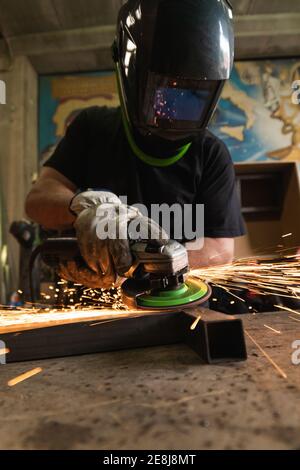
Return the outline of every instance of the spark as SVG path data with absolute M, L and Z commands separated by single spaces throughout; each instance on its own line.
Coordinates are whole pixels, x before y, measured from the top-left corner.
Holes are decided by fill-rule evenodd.
M 282 235 L 282 238 L 284 238 L 292 236 L 292 233 L 289 233 Z
M 297 311 L 287 307 L 279 305 L 274 305 L 274 307 L 276 307 L 286 311 L 290 312 L 294 314 L 300 315 L 300 312 Z
M 276 363 L 269 355 L 257 342 L 248 332 L 246 329 L 245 332 L 246 334 L 249 338 L 261 352 L 267 359 L 280 375 L 281 376 L 285 379 L 287 379 L 287 375 L 286 374 Z
M 264 324 L 264 328 L 265 327 L 269 329 L 278 334 L 282 334 L 282 332 L 273 328 L 268 325 Z
M 128 317 L 133 317 L 136 313 L 128 309 L 122 302 L 121 288 L 114 287 L 110 290 L 86 288 L 83 285 L 78 293 L 73 285 L 70 289 L 67 282 L 61 279 L 53 289 L 49 289 L 47 293 L 43 293 L 43 304 L 35 305 L 27 303 L 24 307 L 13 309 L 0 306 L 0 330 L 13 331 L 17 328 L 26 329 L 36 328 L 47 325 L 52 325 L 90 320 L 96 322 Z M 233 297 L 230 305 L 234 305 L 235 299 L 245 302 L 239 291 L 248 291 L 261 295 L 276 295 L 300 300 L 300 256 L 287 255 L 277 259 L 271 258 L 265 259 L 260 257 L 240 259 L 226 265 L 206 267 L 192 270 L 188 275 L 194 278 L 204 280 L 211 285 L 221 288 Z M 294 314 L 300 315 L 297 311 L 281 306 L 274 306 Z M 214 296 L 213 301 L 217 302 L 218 298 Z M 146 314 L 139 310 L 139 315 Z M 248 307 L 252 311 L 256 311 L 252 307 Z M 61 299 L 61 305 L 57 300 Z
M 10 387 L 12 387 L 21 382 L 28 379 L 29 378 L 42 372 L 42 368 L 38 367 L 37 367 L 14 378 L 8 381 L 7 385 Z
M 82 307 L 78 309 L 74 307 L 72 309 L 68 308 L 26 309 L 20 311 L 18 310 L 3 312 L 0 311 L 0 333 L 4 333 L 29 330 L 60 325 L 64 324 L 88 321 L 103 323 L 104 320 L 112 321 L 127 318 L 131 318 L 139 316 L 143 316 L 149 314 L 149 310 L 116 310 L 109 308 Z
M 293 319 L 295 321 L 300 322 L 300 319 L 295 318 L 291 316 L 290 316 L 287 318 Z
M 92 327 L 102 325 L 106 323 L 109 323 L 119 320 L 119 316 L 118 318 L 116 318 L 108 320 L 104 320 L 94 323 L 90 324 L 89 327 Z
M 131 310 L 130 313 L 128 311 L 126 315 L 122 314 L 122 317 L 118 316 L 115 316 L 115 318 L 113 318 L 106 320 L 102 320 L 98 322 L 90 324 L 89 326 L 92 327 L 105 324 L 105 323 L 109 323 L 117 321 L 123 318 L 130 319 L 128 320 L 140 317 L 148 314 L 152 314 L 152 311 L 146 310 Z
M 244 299 L 239 296 L 238 296 L 232 292 L 229 291 L 230 294 L 234 297 L 243 302 L 246 302 L 245 299 Z M 233 301 L 232 301 L 233 303 L 235 302 Z
M 201 319 L 201 315 L 199 315 L 195 320 L 190 327 L 191 330 L 195 330 L 196 327 Z
M 222 289 L 240 300 L 246 301 L 233 292 L 237 290 L 247 290 L 259 295 L 278 295 L 284 297 L 300 299 L 300 257 L 299 256 L 288 256 L 278 259 L 272 258 L 268 259 L 258 258 L 246 258 L 234 261 L 233 263 L 224 265 L 207 267 L 192 270 L 190 274 L 193 278 L 204 280 L 212 285 Z

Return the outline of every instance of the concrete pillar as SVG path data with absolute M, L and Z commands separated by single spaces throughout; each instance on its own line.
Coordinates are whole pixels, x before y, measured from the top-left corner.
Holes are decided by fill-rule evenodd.
M 7 295 L 18 288 L 19 254 L 19 245 L 8 232 L 9 227 L 12 221 L 24 218 L 24 201 L 31 184 L 33 175 L 37 170 L 38 153 L 37 148 L 37 107 L 38 85 L 37 74 L 26 57 L 20 57 L 14 60 L 9 70 L 0 73 L 0 79 L 6 83 L 6 105 L 0 105 L 0 199 L 2 207 L 2 224 L 4 224 L 4 233 L 3 230 L 0 251 L 0 302 L 4 302 Z M 7 292 L 3 292 L 3 282 L 6 245 L 7 247 L 7 264 L 10 268 Z

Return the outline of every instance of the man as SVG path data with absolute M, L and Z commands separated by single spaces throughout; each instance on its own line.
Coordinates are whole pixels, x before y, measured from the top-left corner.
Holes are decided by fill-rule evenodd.
M 223 143 L 206 130 L 215 109 L 225 81 L 229 78 L 233 62 L 232 8 L 227 0 L 128 0 L 119 13 L 117 35 L 113 48 L 113 56 L 116 66 L 121 108 L 111 109 L 94 107 L 84 110 L 72 123 L 52 156 L 46 163 L 26 202 L 27 215 L 45 227 L 60 230 L 74 225 L 80 248 L 87 265 L 84 269 L 71 262 L 63 266 L 60 272 L 64 278 L 95 287 L 106 287 L 127 271 L 132 261 L 128 241 L 116 239 L 100 240 L 96 232 L 99 225 L 99 209 L 105 204 L 114 208 L 118 225 L 125 224 L 118 212 L 122 205 L 118 196 L 127 196 L 130 208 L 125 223 L 137 219 L 142 225 L 153 228 L 160 239 L 174 234 L 174 223 L 168 236 L 153 222 L 132 208 L 133 204 L 142 203 L 150 210 L 152 204 L 190 204 L 195 209 L 190 217 L 195 218 L 197 204 L 203 204 L 205 212 L 204 245 L 202 249 L 189 251 L 190 267 L 227 263 L 232 260 L 234 253 L 234 238 L 245 234 L 235 187 L 234 168 L 228 151 Z

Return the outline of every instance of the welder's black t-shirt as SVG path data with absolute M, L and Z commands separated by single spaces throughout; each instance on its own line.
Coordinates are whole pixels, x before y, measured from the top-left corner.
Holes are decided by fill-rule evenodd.
M 224 143 L 207 130 L 194 141 L 185 155 L 175 163 L 166 167 L 155 167 L 143 162 L 132 152 L 123 127 L 120 108 L 93 107 L 83 110 L 68 127 L 65 137 L 61 140 L 53 154 L 44 165 L 53 168 L 61 173 L 81 189 L 93 188 L 110 190 L 119 196 L 127 196 L 129 205 L 138 203 L 144 204 L 150 212 L 151 204 L 204 204 L 205 218 L 205 236 L 215 238 L 242 236 L 245 232 L 236 190 L 234 167 L 229 153 Z

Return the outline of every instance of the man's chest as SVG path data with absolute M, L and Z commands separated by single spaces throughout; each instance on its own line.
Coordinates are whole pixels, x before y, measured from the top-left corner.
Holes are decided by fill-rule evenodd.
M 159 168 L 147 164 L 141 161 L 131 151 L 126 140 L 120 138 L 101 146 L 95 145 L 90 148 L 87 155 L 86 178 L 86 187 L 107 189 L 120 196 L 126 196 L 129 204 L 143 203 L 147 206 L 151 204 L 161 204 L 165 203 L 170 205 L 175 203 L 184 204 L 192 204 L 195 202 L 201 179 L 201 175 L 199 170 L 192 155 L 186 156 L 188 160 L 179 162 L 168 167 Z

